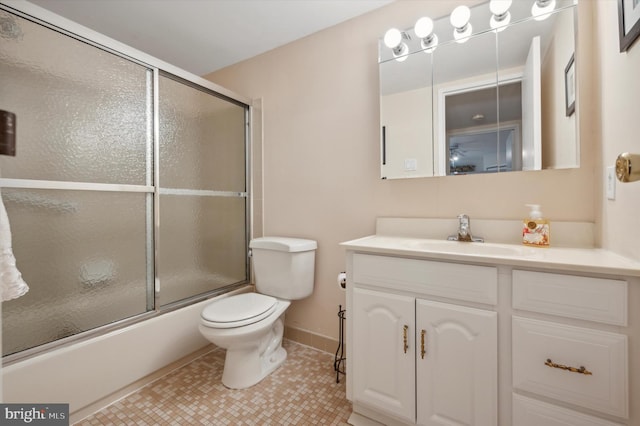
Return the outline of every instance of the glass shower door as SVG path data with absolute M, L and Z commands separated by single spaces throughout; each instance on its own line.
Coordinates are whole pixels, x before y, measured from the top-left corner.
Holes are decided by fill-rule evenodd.
M 160 146 L 159 159 L 159 204 L 158 277 L 160 284 L 159 301 L 162 306 L 248 280 L 247 257 L 247 240 L 246 137 L 247 107 L 166 75 L 161 75 L 159 81 Z
M 2 195 L 12 224 L 13 246 L 18 266 L 31 289 L 24 297 L 2 303 L 3 354 L 12 354 L 141 314 L 155 308 L 148 301 L 153 288 L 152 236 L 147 232 L 153 198 L 152 169 L 152 69 L 13 14 L 0 10 L 0 109 L 14 112 L 17 117 L 17 156 L 0 158 Z
M 2 303 L 3 355 L 7 363 L 56 346 L 61 341 L 66 342 L 109 331 L 228 290 L 249 281 L 247 249 L 248 230 L 248 106 L 190 82 L 61 30 L 11 12 L 0 4 L 0 108 L 17 114 L 16 157 L 0 156 L 0 188 L 11 222 L 16 263 L 31 290 L 23 297 Z

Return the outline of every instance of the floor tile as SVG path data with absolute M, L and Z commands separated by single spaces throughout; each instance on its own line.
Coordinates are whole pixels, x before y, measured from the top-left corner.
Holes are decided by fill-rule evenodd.
M 351 405 L 345 396 L 345 378 L 341 376 L 340 384 L 336 384 L 336 375 L 333 369 L 334 356 L 285 339 L 284 346 L 289 354 L 285 364 L 258 384 L 248 389 L 232 390 L 225 388 L 221 382 L 225 352 L 222 348 L 212 351 L 77 423 L 82 426 L 131 425 L 260 425 L 345 425 L 351 411 Z

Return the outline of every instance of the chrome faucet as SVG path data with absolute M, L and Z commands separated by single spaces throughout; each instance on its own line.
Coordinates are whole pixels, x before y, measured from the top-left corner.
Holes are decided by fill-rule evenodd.
M 480 237 L 473 237 L 471 233 L 470 222 L 469 216 L 465 214 L 462 214 L 457 217 L 459 221 L 457 235 L 450 235 L 447 239 L 451 241 L 472 242 L 484 242 L 484 239 Z

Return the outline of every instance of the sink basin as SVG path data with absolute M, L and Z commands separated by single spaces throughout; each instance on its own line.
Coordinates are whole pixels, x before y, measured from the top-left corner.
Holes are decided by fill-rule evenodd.
M 494 256 L 521 256 L 526 255 L 528 250 L 523 247 L 486 243 L 449 241 L 443 240 L 414 240 L 406 243 L 412 249 L 433 252 L 457 253 L 469 255 Z

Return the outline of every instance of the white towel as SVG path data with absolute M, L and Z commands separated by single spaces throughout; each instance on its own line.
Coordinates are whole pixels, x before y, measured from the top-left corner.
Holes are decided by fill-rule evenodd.
M 23 279 L 21 274 L 16 266 L 16 260 L 12 251 L 12 240 L 9 219 L 0 194 L 0 297 L 1 301 L 6 301 L 17 298 L 28 292 L 29 288 Z

